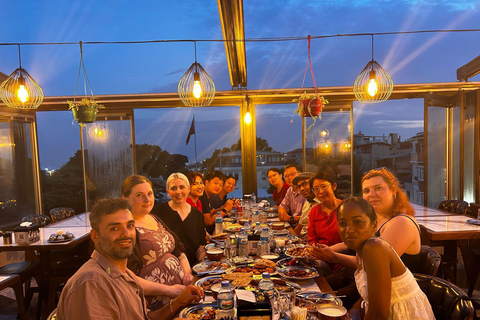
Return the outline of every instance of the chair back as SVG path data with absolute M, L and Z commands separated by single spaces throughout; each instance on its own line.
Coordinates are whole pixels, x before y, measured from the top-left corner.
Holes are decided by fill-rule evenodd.
M 461 215 L 465 215 L 467 211 L 468 207 L 468 203 L 464 201 L 459 201 L 456 205 L 454 213 L 457 214 Z
M 65 207 L 58 207 L 60 208 L 55 208 L 50 210 L 50 216 L 53 222 L 61 221 L 62 220 L 75 215 L 75 211 L 71 208 Z
M 445 201 L 441 201 L 439 205 L 438 209 L 442 210 L 447 211 L 447 207 L 446 209 L 448 201 L 449 200 L 443 200 Z
M 22 222 L 30 222 L 35 225 L 39 227 L 43 226 L 42 225 L 42 222 L 39 216 L 40 215 L 32 214 L 30 215 L 28 215 L 22 218 Z
M 446 206 L 446 211 L 448 211 L 452 213 L 454 213 L 458 202 L 460 201 L 458 200 L 448 200 Z
M 414 274 L 414 276 L 421 289 L 426 295 L 432 307 L 436 320 L 445 320 L 449 319 L 454 320 L 458 320 L 473 319 L 475 310 L 470 299 L 462 289 L 455 285 L 443 279 L 428 275 L 418 274 Z
M 441 255 L 428 245 L 422 245 L 421 249 L 415 260 L 415 265 L 412 266 L 410 265 L 407 266 L 412 273 L 417 273 L 429 275 L 436 276 L 438 270 L 442 260 Z

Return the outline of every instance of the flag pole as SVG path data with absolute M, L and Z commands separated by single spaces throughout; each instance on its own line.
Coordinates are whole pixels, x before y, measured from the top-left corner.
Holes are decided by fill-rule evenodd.
M 195 152 L 195 160 L 197 171 L 198 173 L 199 171 L 199 169 L 197 159 L 197 152 L 196 135 L 196 129 L 195 131 L 194 138 L 194 142 L 195 148 L 194 146 Z M 195 116 L 193 113 L 193 122 L 195 122 Z

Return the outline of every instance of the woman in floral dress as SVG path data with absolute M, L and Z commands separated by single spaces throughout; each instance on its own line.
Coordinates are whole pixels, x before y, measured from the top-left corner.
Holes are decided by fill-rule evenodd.
M 154 198 L 152 184 L 145 176 L 134 175 L 129 177 L 123 182 L 122 189 L 122 197 L 130 202 L 132 206 L 132 213 L 135 221 L 137 233 L 136 245 L 133 256 L 128 261 L 128 267 L 138 275 L 147 280 L 163 284 L 168 285 L 170 290 L 168 295 L 164 297 L 147 297 L 148 306 L 150 310 L 155 310 L 168 303 L 171 297 L 175 297 L 184 287 L 192 282 L 193 278 L 191 269 L 188 260 L 185 255 L 183 245 L 175 234 L 159 219 L 150 213 L 154 204 Z

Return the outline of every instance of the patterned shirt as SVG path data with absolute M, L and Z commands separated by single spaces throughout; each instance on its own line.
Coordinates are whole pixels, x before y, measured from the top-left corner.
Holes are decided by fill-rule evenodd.
M 282 202 L 281 201 L 280 207 L 282 207 L 286 210 L 289 215 L 296 216 L 300 216 L 302 213 L 302 209 L 303 205 L 306 200 L 300 192 L 296 193 L 293 192 L 293 188 L 291 186 L 287 191 L 285 197 Z

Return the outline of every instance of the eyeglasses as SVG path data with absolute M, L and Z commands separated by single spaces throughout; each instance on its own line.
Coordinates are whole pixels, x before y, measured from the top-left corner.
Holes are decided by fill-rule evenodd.
M 298 190 L 303 187 L 304 188 L 308 187 L 309 186 L 309 182 L 310 181 L 306 180 L 304 181 L 299 184 L 294 186 L 295 189 Z
M 299 174 L 299 172 L 294 172 L 287 175 L 283 175 L 286 177 L 284 178 L 289 178 L 295 175 Z
M 314 187 L 313 190 L 314 193 L 318 193 L 318 192 L 327 190 L 330 185 L 331 187 L 331 184 L 324 184 L 317 187 Z

